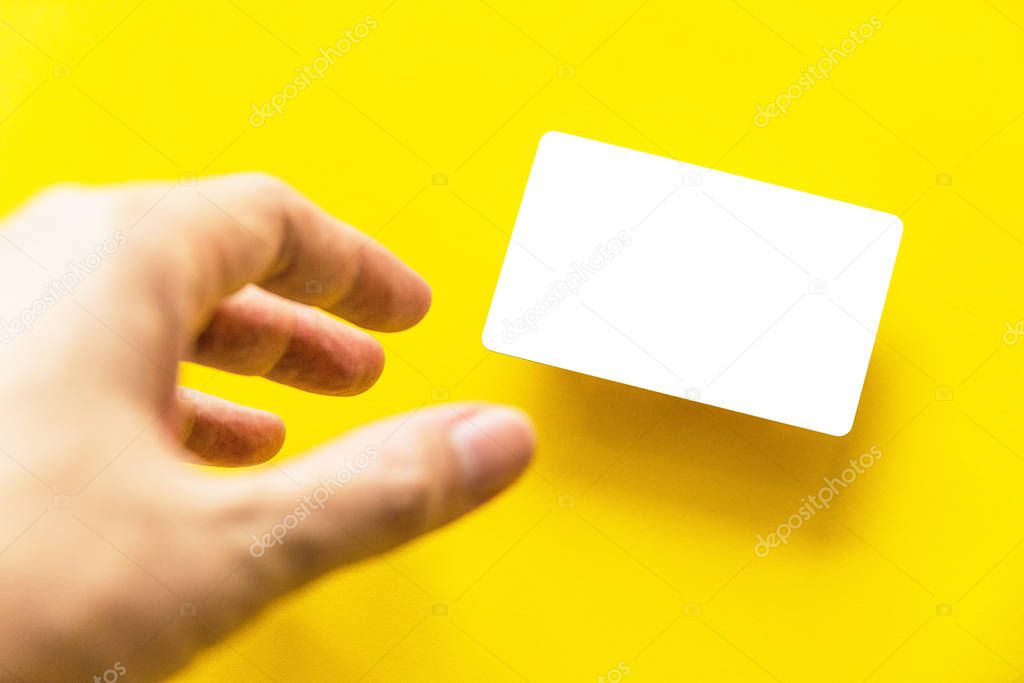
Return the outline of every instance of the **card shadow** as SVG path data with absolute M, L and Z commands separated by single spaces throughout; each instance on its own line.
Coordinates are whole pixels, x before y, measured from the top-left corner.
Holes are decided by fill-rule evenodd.
M 551 367 L 531 364 L 532 407 L 540 415 L 557 416 L 541 434 L 541 447 L 546 453 L 537 467 L 544 473 L 546 459 L 554 461 L 552 478 L 567 491 L 575 491 L 582 511 L 590 504 L 609 504 L 619 509 L 644 509 L 655 496 L 660 507 L 672 506 L 668 520 L 713 520 L 745 534 L 766 533 L 800 510 L 806 499 L 837 479 L 876 444 L 871 426 L 886 415 L 889 394 L 898 374 L 892 358 L 877 355 L 868 372 L 854 428 L 845 437 L 835 437 Z M 884 485 L 881 478 L 868 476 L 862 465 L 861 475 L 846 486 L 832 484 L 837 493 L 826 509 L 816 514 L 830 515 L 840 523 L 808 536 L 808 541 L 824 544 L 840 543 L 850 535 L 841 531 L 844 508 L 854 505 L 861 516 L 865 507 L 856 502 L 876 496 Z M 603 448 L 601 466 L 587 467 L 584 461 Z

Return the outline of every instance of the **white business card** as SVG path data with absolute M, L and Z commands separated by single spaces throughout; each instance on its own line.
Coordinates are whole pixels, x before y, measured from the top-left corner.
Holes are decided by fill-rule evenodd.
M 852 427 L 902 233 L 902 221 L 891 214 L 564 133 L 550 132 L 541 139 L 483 333 L 484 345 L 493 351 L 837 436 L 845 435 Z

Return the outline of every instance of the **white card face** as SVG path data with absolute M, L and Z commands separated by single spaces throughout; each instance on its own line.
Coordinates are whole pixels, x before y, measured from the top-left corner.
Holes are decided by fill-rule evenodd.
M 562 133 L 550 132 L 541 139 L 483 334 L 484 345 L 493 351 L 837 436 L 846 435 L 852 426 L 902 233 L 902 221 L 889 214 L 734 175 Z

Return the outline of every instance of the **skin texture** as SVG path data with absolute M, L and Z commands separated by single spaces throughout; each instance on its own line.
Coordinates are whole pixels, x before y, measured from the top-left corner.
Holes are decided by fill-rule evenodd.
M 245 174 L 202 181 L 192 186 L 137 184 L 102 189 L 58 188 L 36 197 L 0 226 L 0 483 L 4 504 L 0 525 L 0 676 L 5 680 L 92 680 L 112 669 L 127 680 L 155 680 L 185 665 L 195 653 L 224 636 L 277 597 L 343 565 L 386 551 L 470 511 L 510 484 L 527 466 L 534 448 L 533 428 L 518 410 L 481 403 L 441 405 L 376 423 L 276 467 L 256 467 L 220 477 L 212 468 L 257 465 L 273 457 L 285 439 L 281 418 L 177 386 L 178 362 L 184 359 L 333 396 L 349 396 L 369 389 L 382 372 L 385 357 L 378 341 L 358 327 L 393 332 L 415 325 L 429 309 L 431 294 L 426 282 L 379 244 L 324 212 L 285 183 L 265 175 Z

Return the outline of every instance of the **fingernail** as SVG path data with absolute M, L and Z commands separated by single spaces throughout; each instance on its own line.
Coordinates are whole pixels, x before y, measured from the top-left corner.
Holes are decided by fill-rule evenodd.
M 468 489 L 481 499 L 491 496 L 511 483 L 525 468 L 532 456 L 535 445 L 534 429 L 529 419 L 520 411 L 504 407 L 487 407 L 456 421 L 451 428 L 450 437 Z

